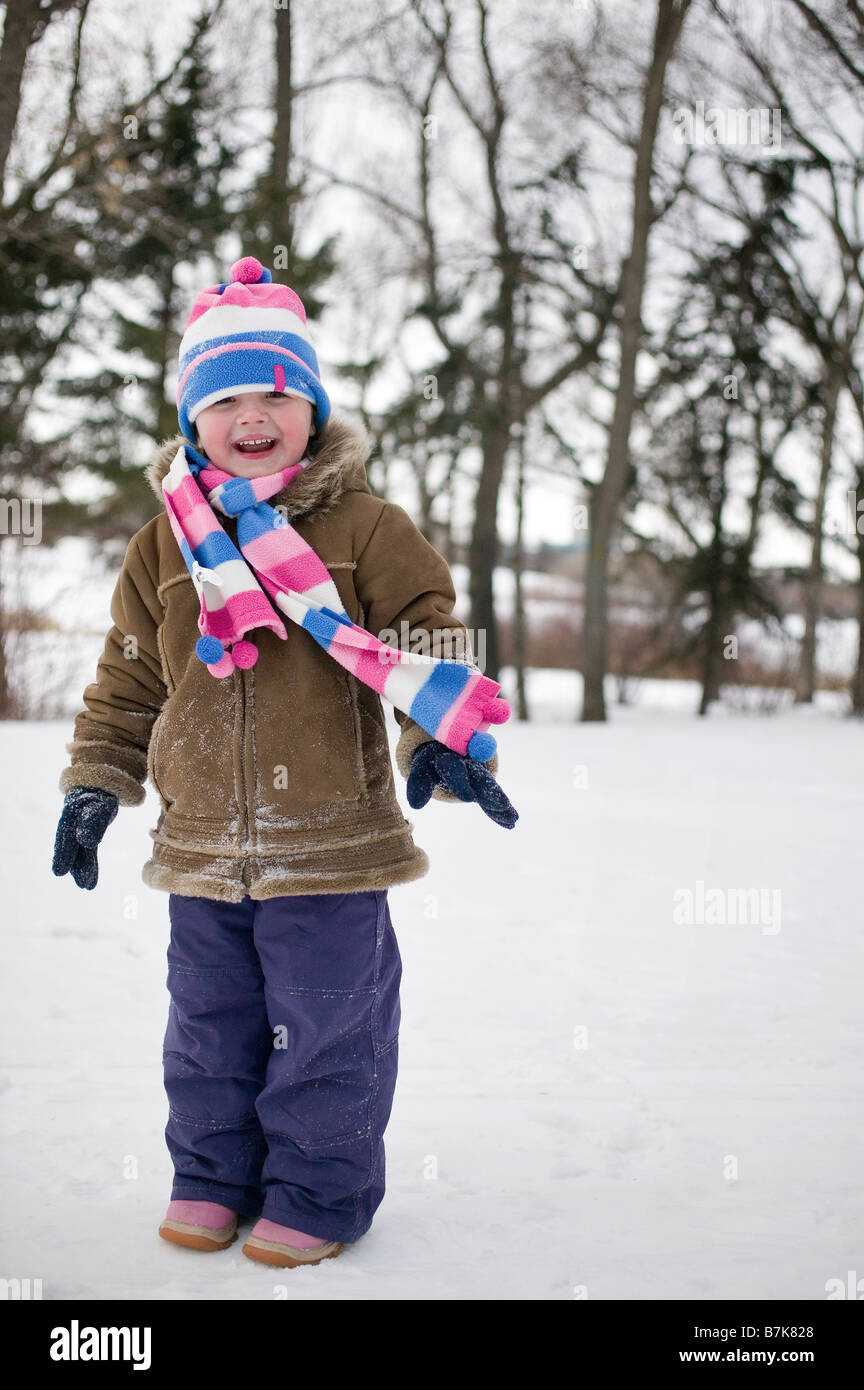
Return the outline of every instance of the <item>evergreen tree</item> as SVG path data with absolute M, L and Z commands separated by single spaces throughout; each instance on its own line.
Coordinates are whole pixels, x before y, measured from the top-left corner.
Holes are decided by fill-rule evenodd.
M 777 322 L 786 305 L 786 284 L 776 265 L 776 249 L 799 235 L 787 212 L 794 185 L 794 166 L 776 161 L 759 168 L 760 210 L 749 219 L 744 238 L 738 245 L 719 244 L 698 259 L 683 278 L 680 302 L 671 329 L 656 350 L 660 373 L 643 406 L 653 419 L 650 442 L 641 461 L 649 468 L 641 483 L 641 495 L 661 505 L 690 544 L 689 555 L 675 563 L 678 603 L 684 602 L 689 636 L 676 656 L 698 655 L 702 668 L 701 715 L 717 700 L 733 647 L 726 645 L 740 616 L 781 623 L 775 599 L 752 563 L 762 517 L 771 506 L 787 516 L 795 513 L 798 492 L 778 467 L 777 454 L 784 439 L 815 404 L 814 394 L 781 356 L 776 337 Z M 741 523 L 730 504 L 741 500 L 741 464 L 747 467 L 751 478 Z
M 100 326 L 99 362 L 89 374 L 61 376 L 56 385 L 57 395 L 83 404 L 81 419 L 43 448 L 62 468 L 81 463 L 105 488 L 99 501 L 73 505 L 61 498 L 49 510 L 49 522 L 56 534 L 64 529 L 85 530 L 99 543 L 122 545 L 158 506 L 141 472 L 141 452 L 177 431 L 176 409 L 168 391 L 168 380 L 175 369 L 186 296 L 177 289 L 177 266 L 212 256 L 214 247 L 236 218 L 225 197 L 224 180 L 238 154 L 219 135 L 222 124 L 210 102 L 209 76 L 203 42 L 174 73 L 158 108 L 142 118 L 129 117 L 122 147 L 111 162 L 109 211 L 91 226 L 92 255 L 99 275 L 112 283 L 114 304 Z M 129 360 L 129 366 L 109 366 L 105 360 L 106 349 Z

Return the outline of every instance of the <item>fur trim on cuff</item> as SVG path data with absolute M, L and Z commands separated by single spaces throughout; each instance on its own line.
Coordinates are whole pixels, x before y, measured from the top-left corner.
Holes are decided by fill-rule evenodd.
M 86 786 L 98 788 L 112 793 L 117 796 L 120 805 L 134 806 L 142 803 L 147 796 L 143 785 L 127 773 L 109 764 L 80 761 L 63 770 L 57 786 L 64 794 L 75 786 Z
M 395 756 L 398 769 L 406 781 L 410 772 L 414 750 L 424 742 L 431 741 L 431 736 L 419 725 L 408 717 L 402 727 L 402 732 L 396 744 Z M 432 793 L 432 799 L 460 803 L 460 798 L 442 786 L 436 785 Z M 482 764 L 496 779 L 499 761 L 497 748 L 491 759 Z

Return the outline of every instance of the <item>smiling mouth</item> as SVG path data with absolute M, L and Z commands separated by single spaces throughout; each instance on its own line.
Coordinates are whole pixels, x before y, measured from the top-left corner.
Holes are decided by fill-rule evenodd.
M 274 438 L 264 437 L 254 439 L 241 441 L 234 443 L 233 447 L 243 454 L 257 455 L 261 455 L 269 453 L 275 448 L 277 442 Z

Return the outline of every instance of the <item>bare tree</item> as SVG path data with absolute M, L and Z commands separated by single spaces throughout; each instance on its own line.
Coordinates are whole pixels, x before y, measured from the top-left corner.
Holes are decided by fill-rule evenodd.
M 0 47 L 0 188 L 2 188 L 21 101 L 25 66 L 30 49 L 40 40 L 52 19 L 72 9 L 79 10 L 79 35 L 89 4 L 89 0 L 52 0 L 46 5 L 40 0 L 8 0 L 5 9 L 3 41 Z
M 857 521 L 855 536 L 859 569 L 859 576 L 857 590 L 858 603 L 857 607 L 858 639 L 857 653 L 851 688 L 852 702 L 851 711 L 856 717 L 864 718 L 864 524 L 860 524 L 861 517 L 856 513 Z M 855 474 L 855 489 L 857 497 L 864 498 L 864 464 L 858 463 Z
M 860 350 L 864 320 L 864 268 L 862 264 L 861 188 L 864 181 L 864 154 L 861 125 L 847 118 L 858 110 L 864 71 L 859 64 L 863 20 L 856 4 L 836 8 L 831 15 L 820 14 L 805 0 L 786 0 L 790 10 L 803 17 L 808 35 L 816 35 L 817 49 L 802 75 L 802 49 L 795 44 L 775 50 L 755 45 L 731 11 L 715 0 L 713 6 L 775 106 L 783 111 L 783 126 L 794 145 L 796 166 L 803 172 L 798 189 L 804 205 L 816 210 L 829 239 L 822 257 L 804 262 L 786 246 L 777 250 L 774 265 L 785 281 L 787 306 L 783 316 L 817 355 L 821 370 L 820 390 L 822 413 L 819 463 L 810 531 L 811 550 L 804 582 L 804 633 L 796 682 L 795 703 L 812 703 L 816 684 L 816 638 L 821 609 L 825 517 L 839 407 Z M 848 102 L 838 104 L 837 89 L 845 84 Z M 832 303 L 830 269 L 839 288 Z
M 395 194 L 392 180 L 377 188 L 350 176 L 332 175 L 332 182 L 366 193 L 402 250 L 400 269 L 413 286 L 410 318 L 424 318 L 435 334 L 441 357 L 430 365 L 438 387 L 434 403 L 419 402 L 414 381 L 386 413 L 379 434 L 385 447 L 423 459 L 435 456 L 453 461 L 469 447 L 479 455 L 468 553 L 471 624 L 486 635 L 486 673 L 495 678 L 501 665 L 493 598 L 493 573 L 498 557 L 497 511 L 508 453 L 517 429 L 546 398 L 596 360 L 613 313 L 616 290 L 579 263 L 576 238 L 557 232 L 551 210 L 555 197 L 581 189 L 574 134 L 565 127 L 554 150 L 542 149 L 528 179 L 508 151 L 516 140 L 524 110 L 503 78 L 487 0 L 473 0 L 474 33 L 468 55 L 474 70 L 466 77 L 456 67 L 466 59 L 466 35 L 453 33 L 457 14 L 447 0 L 439 0 L 434 19 L 420 0 L 409 0 L 408 14 L 416 21 L 411 37 L 390 31 L 383 21 L 368 50 L 365 81 L 399 99 L 414 148 L 413 182 L 404 176 Z M 450 166 L 435 159 L 435 144 L 427 131 L 445 97 L 461 116 L 470 135 L 480 183 L 472 203 L 484 232 L 459 240 L 460 229 L 441 225 L 440 208 L 452 195 Z M 561 322 L 560 339 L 544 359 L 530 351 L 534 335 L 548 344 L 550 313 Z M 362 382 L 370 364 L 359 363 L 354 372 Z M 466 323 L 466 306 L 478 305 Z M 429 449 L 431 438 L 442 447 Z
M 630 250 L 622 270 L 618 299 L 620 307 L 620 366 L 604 476 L 593 493 L 586 584 L 583 647 L 583 692 L 582 721 L 605 721 L 604 679 L 608 662 L 607 566 L 612 533 L 626 488 L 629 469 L 629 441 L 635 401 L 636 360 L 643 331 L 641 315 L 650 231 L 659 211 L 652 201 L 651 186 L 655 141 L 667 70 L 690 5 L 690 0 L 657 0 L 653 46 L 645 77 L 641 119 L 634 170 Z

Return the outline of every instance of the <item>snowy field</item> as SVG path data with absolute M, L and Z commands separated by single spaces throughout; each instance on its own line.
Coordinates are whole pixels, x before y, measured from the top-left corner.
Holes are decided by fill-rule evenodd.
M 476 806 L 433 803 L 409 815 L 433 865 L 427 877 L 391 890 L 391 910 L 403 960 L 399 1082 L 386 1138 L 388 1191 L 369 1233 L 335 1260 L 310 1269 L 274 1270 L 248 1262 L 239 1247 L 209 1256 L 167 1245 L 155 1234 L 171 1191 L 160 1055 L 166 1016 L 167 897 L 139 881 L 157 801 L 119 812 L 100 850 L 100 883 L 91 894 L 49 871 L 70 722 L 0 725 L 4 781 L 2 849 L 5 892 L 2 1048 L 2 1278 L 41 1279 L 43 1299 L 234 1299 L 361 1300 L 825 1300 L 828 1280 L 864 1275 L 861 1156 L 864 1145 L 861 907 L 864 730 L 829 701 L 771 718 L 723 713 L 697 721 L 695 688 L 645 682 L 636 708 L 616 710 L 607 726 L 576 724 L 577 680 L 566 673 L 535 673 L 529 689 L 539 721 L 503 727 L 500 781 L 522 815 L 513 832 L 494 826 Z M 742 921 L 740 892 L 760 890 Z

